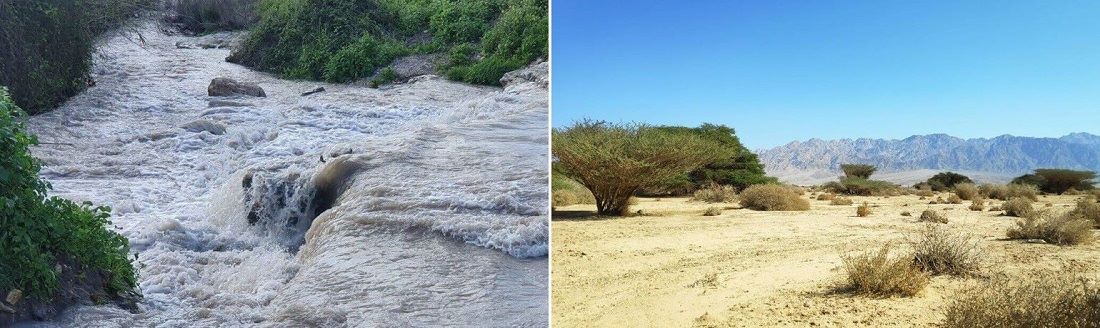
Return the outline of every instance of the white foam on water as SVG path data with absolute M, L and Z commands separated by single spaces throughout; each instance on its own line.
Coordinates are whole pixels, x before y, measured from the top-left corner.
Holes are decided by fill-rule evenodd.
M 547 318 L 548 191 L 546 186 L 547 98 L 546 88 L 526 86 L 506 89 L 468 85 L 430 78 L 382 89 L 285 80 L 224 62 L 227 50 L 177 49 L 174 45 L 187 37 L 164 35 L 151 22 L 140 29 L 145 46 L 120 35 L 106 40 L 93 68 L 97 84 L 52 112 L 30 118 L 29 127 L 45 142 L 60 143 L 35 147 L 34 154 L 44 160 L 43 174 L 60 196 L 112 206 L 114 225 L 130 242 L 139 259 L 140 313 L 132 313 L 110 306 L 82 306 L 69 309 L 54 321 L 31 326 L 180 327 L 247 326 L 546 326 Z M 215 76 L 260 83 L 270 97 L 228 99 L 242 104 L 210 103 L 205 87 Z M 327 91 L 306 97 L 298 95 L 321 84 Z

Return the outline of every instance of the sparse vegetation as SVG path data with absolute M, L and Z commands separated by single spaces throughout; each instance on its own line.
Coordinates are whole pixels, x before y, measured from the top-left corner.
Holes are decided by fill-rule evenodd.
M 1013 198 L 1005 202 L 1001 207 L 1006 216 L 1025 217 L 1032 215 L 1035 211 L 1032 201 L 1026 198 L 1016 197 L 1018 198 Z
M 852 205 L 854 202 L 850 198 L 842 197 L 837 196 L 839 197 L 834 197 L 830 202 L 831 205 Z
M 1074 209 L 1068 214 L 1070 215 L 1084 219 L 1093 222 L 1093 226 L 1100 228 L 1100 204 L 1095 199 L 1088 197 L 1077 201 Z
M 870 177 L 877 169 L 874 165 L 860 164 L 841 164 L 840 167 L 844 173 L 846 177 L 850 178 L 869 179 Z
M 926 210 L 922 212 L 922 213 L 918 220 L 922 222 L 939 223 L 945 224 L 949 221 L 947 217 L 934 210 Z
M 926 224 L 923 228 L 911 242 L 914 248 L 914 254 L 913 263 L 923 271 L 935 275 L 945 274 L 952 275 L 972 275 L 980 270 L 983 253 L 980 247 L 980 239 L 968 234 L 952 230 L 948 226 L 936 224 Z M 947 223 L 945 219 L 939 223 Z
M 86 88 L 92 82 L 89 75 L 95 39 L 106 33 L 123 25 L 135 12 L 151 4 L 151 0 L 41 0 L 37 1 L 0 1 L 0 46 L 0 82 L 0 86 L 7 86 L 14 103 L 32 115 L 47 111 Z
M 796 192 L 785 186 L 773 184 L 766 184 L 764 185 L 754 185 L 745 189 L 739 196 L 741 205 L 746 208 L 763 211 L 803 211 L 810 209 L 809 202 L 805 199 L 801 198 Z
M 879 251 L 860 254 L 844 254 L 842 258 L 847 277 L 847 284 L 844 288 L 856 294 L 876 296 L 911 296 L 915 295 L 925 288 L 929 281 L 929 277 L 913 264 L 912 256 L 890 256 L 891 245 L 886 244 Z
M 592 192 L 597 206 L 598 213 L 604 215 L 622 215 L 628 206 L 627 201 L 639 189 L 684 173 L 716 160 L 729 157 L 727 151 L 720 144 L 693 135 L 671 133 L 645 125 L 637 124 L 625 125 L 585 120 L 563 129 L 554 129 L 552 133 L 553 142 L 552 149 L 558 171 L 579 182 Z
M 983 211 L 985 208 L 985 200 L 979 197 L 972 200 L 972 204 L 967 208 L 972 211 Z
M 710 203 L 734 202 L 736 199 L 736 191 L 732 186 L 713 184 L 698 190 L 693 195 L 692 200 Z
M 830 201 L 834 200 L 837 196 L 835 194 L 831 193 L 822 193 L 816 197 L 817 200 L 821 200 L 823 201 L 827 200 Z
M 1060 245 L 1069 245 L 1086 244 L 1094 241 L 1094 236 L 1091 230 L 1093 223 L 1085 219 L 1070 214 L 1062 215 L 1055 215 L 1048 211 L 1043 211 L 1030 214 L 1017 221 L 1017 227 L 1010 229 L 1007 233 L 1008 238 L 1013 239 L 1036 240 L 1042 240 L 1048 243 Z
M 955 193 L 960 199 L 965 200 L 973 200 L 981 197 L 981 193 L 977 185 L 968 182 L 966 183 L 961 183 L 954 185 L 954 189 Z
M 856 215 L 859 217 L 866 217 L 872 214 L 872 210 L 867 202 L 864 202 L 863 204 L 857 207 Z
M 954 328 L 993 327 L 1018 328 L 1045 327 L 1100 327 L 1100 289 L 1089 284 L 1085 280 L 1062 273 L 1045 272 L 1027 275 L 1034 278 L 1023 280 L 1011 280 L 1003 277 L 995 279 L 976 288 L 965 289 L 956 294 L 952 303 L 947 308 L 943 327 Z
M 949 195 L 945 202 L 947 203 L 954 204 L 961 204 L 963 200 L 962 199 L 962 198 L 955 194 L 950 194 L 952 195 Z
M 703 216 L 717 216 L 722 214 L 722 209 L 718 207 L 709 207 L 703 212 Z
M 0 87 L 0 141 L 0 179 L 0 247 L 5 253 L 0 258 L 0 291 L 19 289 L 31 297 L 42 300 L 52 297 L 59 287 L 58 275 L 54 266 L 63 259 L 73 259 L 80 265 L 79 271 L 103 273 L 107 277 L 105 292 L 117 295 L 136 291 L 136 276 L 129 254 L 129 245 L 126 238 L 110 229 L 110 208 L 96 207 L 87 202 L 80 204 L 61 198 L 46 196 L 52 187 L 38 176 L 41 163 L 30 155 L 29 147 L 38 143 L 36 137 L 27 133 L 24 124 L 20 122 L 23 112 L 12 103 L 5 88 Z
M 983 184 L 979 186 L 980 194 L 986 198 L 1002 200 L 1006 200 L 1019 197 L 1026 198 L 1033 201 L 1038 201 L 1038 188 L 1032 185 L 1020 184 L 999 185 L 989 184 Z

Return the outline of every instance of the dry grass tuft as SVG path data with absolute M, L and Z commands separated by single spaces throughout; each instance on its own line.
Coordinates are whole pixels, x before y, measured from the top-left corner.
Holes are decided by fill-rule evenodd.
M 922 189 L 915 192 L 913 194 L 921 197 L 932 197 L 936 194 L 935 193 L 929 189 Z
M 1042 240 L 1048 243 L 1060 245 L 1074 245 L 1090 243 L 1096 238 L 1091 230 L 1093 222 L 1068 213 L 1060 216 L 1054 215 L 1049 211 L 1040 211 L 1027 216 L 1017 221 L 1017 227 L 1007 230 L 1007 237 L 1011 239 Z
M 809 210 L 810 206 L 808 201 L 800 197 L 798 193 L 785 186 L 770 184 L 765 184 L 761 185 L 754 185 L 747 188 L 740 194 L 740 202 L 742 206 L 749 209 L 765 211 L 802 211 Z
M 967 208 L 972 211 L 983 211 L 985 208 L 985 200 L 979 197 L 977 198 L 972 199 L 972 204 Z
M 822 201 L 826 200 L 830 200 L 830 201 L 836 198 L 836 195 L 832 193 L 824 193 L 819 195 L 815 198 L 818 200 L 822 200 Z
M 1006 216 L 1025 217 L 1032 215 L 1035 211 L 1032 205 L 1032 201 L 1025 198 L 1013 198 L 1006 201 L 1002 206 Z
M 702 216 L 717 216 L 722 214 L 722 209 L 718 207 L 709 207 L 703 212 Z
M 707 203 L 717 203 L 732 202 L 736 201 L 736 190 L 734 187 L 727 185 L 711 184 L 703 188 L 695 191 L 691 200 L 706 202 Z
M 933 210 L 928 209 L 922 212 L 921 217 L 920 215 L 919 221 L 923 222 L 940 223 L 944 224 L 948 223 L 948 218 L 945 216 Z
M 978 186 L 972 183 L 961 183 L 954 186 L 955 191 L 955 195 L 956 195 L 963 200 L 972 200 L 976 199 L 980 196 L 980 192 Z
M 983 253 L 980 247 L 980 239 L 971 235 L 951 230 L 947 226 L 935 224 L 927 224 L 911 242 L 914 248 L 914 254 L 913 263 L 923 271 L 935 275 L 943 274 L 968 276 L 976 274 L 980 269 Z
M 830 202 L 831 205 L 851 205 L 854 203 L 851 199 L 843 197 L 834 197 Z
M 926 287 L 929 281 L 928 275 L 921 271 L 913 263 L 910 256 L 889 257 L 891 245 L 887 243 L 879 251 L 860 254 L 848 254 L 842 255 L 843 264 L 847 275 L 847 283 L 845 290 L 861 295 L 884 296 L 911 296 L 915 295 Z
M 1092 197 L 1087 197 L 1076 202 L 1076 207 L 1069 214 L 1092 222 L 1095 227 L 1100 227 L 1100 203 L 1097 203 Z
M 979 186 L 979 190 L 980 194 L 987 198 L 1006 200 L 1019 197 L 1026 198 L 1033 201 L 1038 201 L 1038 188 L 1032 185 L 1018 184 L 999 185 L 989 184 L 984 184 Z
M 863 204 L 857 207 L 857 210 L 856 215 L 859 217 L 866 217 L 872 214 L 871 208 L 867 202 L 864 202 Z
M 961 290 L 946 310 L 946 318 L 942 326 L 950 328 L 995 327 L 1020 328 L 1029 327 L 1100 327 L 1100 289 L 1086 281 L 1066 274 L 1050 273 L 1031 274 L 1032 278 L 1020 281 L 1014 281 L 1003 277 L 995 279 L 978 287 Z
M 963 200 L 962 198 L 955 194 L 952 194 L 947 198 L 946 203 L 955 204 L 961 204 Z

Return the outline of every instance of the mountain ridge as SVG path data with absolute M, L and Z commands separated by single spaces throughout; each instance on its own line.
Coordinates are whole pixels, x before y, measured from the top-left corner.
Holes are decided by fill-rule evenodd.
M 839 165 L 846 163 L 872 164 L 879 168 L 876 178 L 899 183 L 910 183 L 923 180 L 939 171 L 966 172 L 988 182 L 1004 182 L 1038 168 L 1061 168 L 1100 171 L 1100 136 L 1078 131 L 1061 137 L 1028 137 L 1006 134 L 990 138 L 976 138 L 964 139 L 941 133 L 911 136 L 903 139 L 885 139 L 863 138 L 826 140 L 813 138 L 757 151 L 767 173 L 789 183 L 804 184 L 815 184 L 835 179 L 840 174 Z

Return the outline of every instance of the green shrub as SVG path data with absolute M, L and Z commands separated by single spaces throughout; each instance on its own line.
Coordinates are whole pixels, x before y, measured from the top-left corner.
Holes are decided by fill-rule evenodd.
M 844 288 L 856 294 L 879 296 L 890 296 L 894 295 L 907 296 L 915 295 L 925 288 L 929 282 L 929 277 L 913 264 L 912 256 L 902 256 L 890 257 L 891 246 L 887 243 L 879 251 L 861 254 L 848 254 L 842 255 L 845 271 L 847 275 L 847 284 Z
M 775 184 L 767 184 L 763 185 L 753 185 L 743 190 L 739 196 L 741 205 L 746 208 L 763 211 L 801 211 L 808 210 L 810 206 L 808 201 L 800 197 L 797 192 L 793 190 L 789 187 Z
M 388 67 L 382 69 L 378 76 L 370 81 L 370 86 L 374 88 L 386 84 L 391 83 L 397 80 L 398 76 L 394 70 Z
M 650 126 L 638 124 L 627 125 L 585 120 L 566 128 L 557 128 L 552 131 L 552 151 L 559 171 L 581 183 L 593 193 L 599 213 L 605 215 L 620 215 L 626 208 L 628 199 L 643 187 L 677 176 L 728 155 L 727 150 L 715 142 L 692 135 L 670 133 Z
M 877 196 L 898 195 L 903 192 L 897 185 L 885 181 L 871 180 L 855 177 L 844 177 L 836 184 L 829 184 L 828 186 L 832 192 L 841 194 L 865 196 Z
M 945 191 L 954 188 L 957 184 L 964 183 L 972 183 L 973 181 L 968 177 L 964 175 L 952 172 L 941 172 L 929 178 L 925 183 L 934 191 Z
M 54 294 L 59 286 L 57 274 L 54 270 L 55 263 L 62 258 L 71 258 L 81 265 L 84 272 L 104 272 L 108 278 L 106 290 L 116 294 L 132 291 L 136 286 L 135 273 L 129 255 L 128 241 L 122 236 L 108 229 L 110 208 L 93 206 L 89 203 L 79 204 L 56 197 L 47 197 L 50 185 L 38 177 L 40 162 L 29 154 L 29 147 L 37 143 L 36 138 L 25 131 L 25 126 L 20 122 L 21 110 L 12 103 L 5 89 L 0 87 L 0 140 L 6 140 L 0 144 L 0 229 L 0 247 L 5 253 L 0 258 L 0 290 L 20 289 L 32 297 L 44 300 Z
M 841 164 L 840 166 L 845 175 L 845 177 L 852 178 L 869 179 L 870 177 L 877 169 L 875 166 L 864 164 Z
M 963 289 L 947 299 L 955 299 L 947 306 L 945 320 L 941 326 L 949 328 L 996 327 L 1013 328 L 1052 327 L 1100 327 L 1100 289 L 1089 285 L 1086 281 L 1063 273 L 1039 272 L 1026 275 L 1024 280 L 1014 280 L 1003 277 L 994 279 L 975 288 Z
M 197 34 L 228 30 L 234 30 L 246 28 L 252 25 L 257 19 L 255 6 L 258 0 L 173 0 L 168 3 L 169 8 L 175 15 L 172 22 L 178 25 L 182 30 Z
M 0 1 L 0 46 L 0 82 L 0 86 L 7 86 L 15 103 L 31 114 L 47 111 L 86 88 L 90 79 L 91 56 L 94 49 L 94 40 L 107 31 L 121 25 L 137 10 L 149 4 L 150 0 L 39 0 L 35 1 Z
M 719 143 L 731 155 L 707 164 L 688 173 L 687 178 L 699 188 L 712 184 L 729 185 L 738 190 L 743 190 L 749 186 L 758 184 L 779 183 L 776 178 L 765 176 L 764 165 L 759 162 L 758 156 L 742 145 L 733 128 L 722 125 L 703 124 L 698 127 L 691 128 L 687 127 L 663 126 L 658 128 L 673 133 L 693 135 Z

